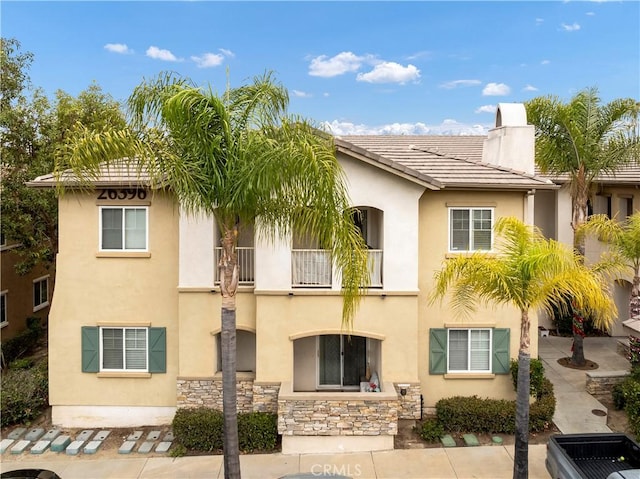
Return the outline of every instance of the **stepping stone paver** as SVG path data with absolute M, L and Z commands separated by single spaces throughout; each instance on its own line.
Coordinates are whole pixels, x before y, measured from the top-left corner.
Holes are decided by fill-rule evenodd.
M 447 434 L 447 435 L 441 437 L 440 440 L 444 447 L 456 447 L 456 445 L 455 441 L 451 435 Z
M 52 441 L 56 439 L 61 433 L 62 432 L 58 429 L 52 429 L 48 431 L 47 431 L 41 439 L 43 440 Z
M 465 434 L 463 435 L 463 439 L 464 441 L 466 446 L 479 446 L 479 444 L 478 440 L 474 434 Z
M 172 431 L 170 431 L 166 433 L 162 440 L 164 442 L 171 442 L 174 440 L 174 436 Z
M 503 440 L 501 437 L 497 436 L 493 436 L 492 439 L 492 443 L 497 445 L 501 445 L 503 444 Z
M 71 442 L 71 439 L 69 435 L 61 435 L 56 438 L 52 443 L 50 447 L 52 452 L 64 452 Z
M 94 441 L 90 441 L 83 449 L 83 452 L 87 454 L 95 454 L 97 450 L 103 442 L 98 440 L 92 440 Z
M 127 441 L 136 441 L 138 440 L 142 437 L 143 431 L 134 431 L 133 433 L 128 436 Z
M 8 434 L 7 438 L 15 440 L 20 439 L 21 436 L 26 432 L 26 428 L 17 428 Z
M 11 449 L 11 454 L 21 454 L 31 443 L 30 441 L 26 440 L 22 439 L 24 440 L 19 440 Z
M 155 452 L 160 453 L 167 453 L 170 448 L 173 442 L 163 441 L 158 444 L 158 445 L 155 450 Z
M 89 440 L 92 435 L 93 435 L 94 431 L 95 430 L 84 430 L 77 436 L 76 441 L 81 441 L 83 442 Z
M 71 442 L 65 451 L 67 455 L 78 455 L 83 444 L 86 441 L 76 440 L 72 442 Z
M 155 443 L 150 441 L 146 441 L 139 447 L 137 452 L 140 453 L 144 454 L 149 453 L 152 449 L 154 444 Z
M 51 445 L 51 441 L 47 440 L 40 440 L 31 448 L 30 453 L 33 454 L 41 454 L 45 452 L 50 446 Z
M 34 428 L 29 431 L 24 437 L 24 439 L 33 442 L 35 442 L 39 440 L 45 432 L 43 428 Z
M 146 440 L 149 441 L 154 441 L 159 439 L 161 432 L 162 431 L 152 431 L 148 433 Z
M 119 454 L 127 454 L 131 453 L 134 447 L 135 447 L 136 441 L 130 440 L 126 440 L 120 447 L 118 451 Z
M 104 431 L 100 431 L 97 433 L 96 434 L 93 439 L 95 441 L 104 441 L 109 435 L 111 431 L 110 430 L 106 430 Z
M 14 439 L 5 438 L 7 439 L 2 439 L 2 441 L 0 441 L 0 454 L 2 454 L 14 443 Z

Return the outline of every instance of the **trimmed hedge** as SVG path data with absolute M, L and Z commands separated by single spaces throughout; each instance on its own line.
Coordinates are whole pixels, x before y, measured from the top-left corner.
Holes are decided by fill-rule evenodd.
M 424 420 L 421 425 L 414 428 L 418 433 L 422 439 L 428 442 L 433 443 L 438 442 L 440 438 L 444 435 L 444 428 L 438 420 L 434 418 L 430 418 Z
M 221 411 L 205 407 L 192 409 L 178 409 L 173 420 L 173 431 L 176 442 L 189 450 L 206 452 L 221 451 L 223 447 L 223 439 L 224 419 Z M 272 413 L 252 412 L 252 413 L 238 413 L 238 424 L 239 446 L 241 451 L 248 452 L 259 450 L 264 451 L 270 451 L 276 449 L 278 440 L 277 427 L 277 415 Z
M 33 419 L 39 416 L 44 408 L 48 406 L 48 366 L 46 360 L 29 369 L 10 369 L 2 373 L 0 387 L 2 392 L 0 396 L 1 410 L 1 427 L 20 423 L 27 424 Z
M 625 411 L 627 416 L 630 429 L 636 438 L 640 438 L 640 367 L 636 366 L 631 370 L 631 376 L 627 378 L 621 383 L 613 388 L 612 392 L 612 396 L 616 409 Z
M 449 398 L 442 399 L 436 403 L 436 414 L 438 422 L 449 432 L 500 433 L 511 434 L 515 433 L 515 417 L 516 405 L 515 401 L 481 398 L 474 396 L 457 396 Z M 545 430 L 551 425 L 556 403 L 552 384 L 548 379 L 544 378 L 540 386 L 537 399 L 530 407 L 529 428 L 531 432 L 537 432 Z
M 536 397 L 538 397 L 540 391 L 543 387 L 544 373 L 544 366 L 541 360 L 534 358 L 530 358 L 530 394 Z M 517 360 L 511 360 L 510 365 L 510 370 L 512 378 L 514 390 L 517 390 L 517 378 L 519 365 Z

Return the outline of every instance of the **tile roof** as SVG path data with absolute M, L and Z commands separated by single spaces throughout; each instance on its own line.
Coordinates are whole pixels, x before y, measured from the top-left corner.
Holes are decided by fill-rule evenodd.
M 635 165 L 629 165 L 613 173 L 602 174 L 597 176 L 594 181 L 599 183 L 622 186 L 623 185 L 636 186 L 640 185 L 640 164 Z M 543 177 L 551 180 L 556 183 L 564 183 L 568 181 L 568 175 L 556 175 L 544 174 L 537 172 Z
M 347 154 L 363 157 L 410 175 L 419 180 L 430 184 L 432 188 L 476 188 L 489 189 L 512 188 L 553 188 L 554 186 L 548 179 L 490 164 L 482 161 L 483 147 L 486 136 L 459 136 L 364 135 L 360 136 L 344 136 L 336 137 L 336 144 L 339 150 Z
M 26 184 L 31 187 L 39 187 L 46 188 L 55 187 L 59 181 L 68 187 L 73 186 L 91 185 L 93 187 L 112 187 L 116 186 L 125 187 L 148 186 L 151 184 L 151 177 L 145 169 L 139 169 L 137 163 L 133 161 L 122 160 L 108 165 L 102 165 L 97 173 L 86 177 L 80 180 L 79 177 L 69 170 L 67 170 L 60 174 L 59 178 L 53 173 L 40 176 Z

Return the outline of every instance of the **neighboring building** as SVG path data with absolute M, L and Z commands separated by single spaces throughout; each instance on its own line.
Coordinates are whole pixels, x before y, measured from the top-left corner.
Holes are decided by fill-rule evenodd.
M 27 328 L 27 318 L 36 317 L 41 319 L 45 328 L 49 310 L 50 300 L 53 289 L 53 268 L 49 269 L 42 266 L 35 266 L 32 271 L 24 275 L 20 275 L 16 272 L 15 265 L 19 262 L 18 249 L 22 246 L 7 239 L 2 235 L 0 242 L 1 275 L 0 280 L 0 340 L 4 342 L 14 337 Z
M 593 192 L 589 205 L 589 214 L 605 214 L 609 217 L 624 220 L 634 213 L 640 211 L 640 165 L 625 166 L 617 172 L 596 177 L 593 181 Z M 571 226 L 571 199 L 567 177 L 546 177 L 559 185 L 559 189 L 536 192 L 536 202 L 535 223 L 547 237 L 555 239 L 573 247 L 573 230 Z M 613 295 L 618 311 L 618 318 L 613 324 L 609 332 L 611 336 L 627 336 L 629 332 L 622 323 L 629 319 L 629 302 L 631 291 L 632 276 L 630 272 L 613 282 L 612 289 Z M 588 261 L 597 261 L 601 254 L 606 248 L 606 244 L 590 237 L 585 244 L 585 255 Z M 541 318 L 547 327 L 551 327 L 551 320 Z
M 481 309 L 470 318 L 453 317 L 447 302 L 430 304 L 434 275 L 448 257 L 494 247 L 492 227 L 499 217 L 514 216 L 532 224 L 534 193 L 556 185 L 534 174 L 534 133 L 521 104 L 500 104 L 495 127 L 487 137 L 456 136 L 360 136 L 336 138 L 337 154 L 345 173 L 351 203 L 363 213 L 358 222 L 370 250 L 371 286 L 359 307 L 350 332 L 341 329 L 340 279 L 322 251 L 300 239 L 270 243 L 258 241 L 250 233 L 240 238 L 241 287 L 237 295 L 238 410 L 277 412 L 284 452 L 372 450 L 392 448 L 398 419 L 417 419 L 440 399 L 457 395 L 515 398 L 508 362 L 518 355 L 520 312 L 508 307 Z M 59 201 L 59 247 L 56 288 L 49 324 L 50 399 L 53 424 L 70 427 L 135 426 L 170 423 L 177 407 L 221 406 L 220 301 L 217 273 L 218 236 L 213 218 L 184 215 L 169 191 L 152 191 L 124 165 L 103 171 L 92 191 L 68 189 Z M 49 174 L 30 183 L 35 187 L 53 187 L 55 179 Z M 381 392 L 360 392 L 377 379 Z M 530 354 L 537 356 L 537 340 L 533 337 Z M 537 319 L 532 317 L 531 331 L 537 331 Z

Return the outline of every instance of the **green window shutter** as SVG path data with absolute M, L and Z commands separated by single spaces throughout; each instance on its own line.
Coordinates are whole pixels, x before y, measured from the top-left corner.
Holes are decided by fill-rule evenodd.
M 148 360 L 149 367 L 148 371 L 151 373 L 166 373 L 166 328 L 150 327 L 148 334 L 149 341 Z
M 493 358 L 492 365 L 493 373 L 498 374 L 508 374 L 510 371 L 510 356 L 509 352 L 510 340 L 510 329 L 493 329 Z
M 429 351 L 429 374 L 445 374 L 447 369 L 447 330 L 443 328 L 432 328 L 429 332 L 430 336 Z
M 82 372 L 93 373 L 99 372 L 99 334 L 98 327 L 94 327 L 82 326 L 81 331 L 82 356 L 81 360 Z

